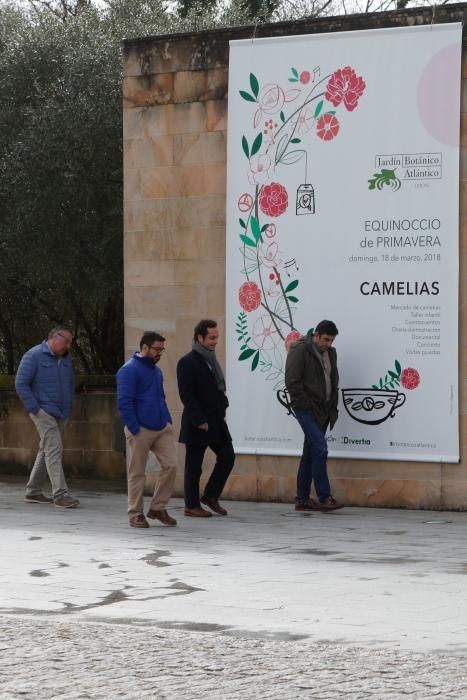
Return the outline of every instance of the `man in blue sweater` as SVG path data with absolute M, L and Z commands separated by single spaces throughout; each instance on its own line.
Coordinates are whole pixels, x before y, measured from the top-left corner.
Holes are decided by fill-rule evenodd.
M 18 368 L 15 384 L 17 393 L 35 425 L 40 437 L 39 449 L 26 489 L 25 500 L 30 503 L 49 504 L 53 502 L 55 506 L 62 508 L 73 508 L 79 506 L 79 500 L 69 495 L 62 464 L 62 456 L 63 450 L 62 435 L 72 411 L 75 384 L 72 360 L 69 350 L 73 340 L 73 333 L 67 327 L 55 327 L 50 332 L 47 340 L 27 351 L 24 355 Z M 51 482 L 53 498 L 49 498 L 42 493 L 47 474 Z
M 143 513 L 144 497 L 145 469 L 149 451 L 152 451 L 160 463 L 161 471 L 159 479 L 156 485 L 147 517 L 156 520 L 167 526 L 176 526 L 177 522 L 165 510 L 172 493 L 176 474 L 177 456 L 171 417 L 167 406 L 164 392 L 162 371 L 156 366 L 165 348 L 165 338 L 156 332 L 144 332 L 140 342 L 140 351 L 124 364 L 117 373 L 117 405 L 125 426 L 125 433 L 128 449 L 127 471 L 128 487 L 128 513 L 130 527 L 146 528 L 150 527 Z

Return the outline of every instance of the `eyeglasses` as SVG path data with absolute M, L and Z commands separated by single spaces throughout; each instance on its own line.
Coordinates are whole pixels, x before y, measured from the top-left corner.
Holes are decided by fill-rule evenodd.
M 165 351 L 165 348 L 162 348 L 154 346 L 150 346 L 150 349 L 155 351 L 161 354 Z

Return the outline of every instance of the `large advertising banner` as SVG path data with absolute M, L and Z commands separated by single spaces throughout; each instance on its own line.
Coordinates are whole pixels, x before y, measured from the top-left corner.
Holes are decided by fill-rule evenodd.
M 456 462 L 459 458 L 458 433 L 458 260 L 460 79 L 462 26 L 458 24 L 240 41 L 231 42 L 229 77 L 227 233 L 227 371 L 230 425 L 237 453 L 300 454 L 303 436 L 290 408 L 284 381 L 286 345 L 325 319 L 333 320 L 340 331 L 335 341 L 340 376 L 339 419 L 328 439 L 330 457 Z

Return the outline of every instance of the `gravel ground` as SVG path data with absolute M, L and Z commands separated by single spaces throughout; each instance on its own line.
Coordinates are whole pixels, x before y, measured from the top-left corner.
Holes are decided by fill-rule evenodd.
M 243 637 L 235 635 L 188 632 L 140 623 L 128 624 L 91 623 L 4 615 L 0 617 L 0 697 L 4 700 L 20 698 L 49 699 L 53 698 L 106 700 L 112 698 L 196 699 L 211 696 L 218 698 L 316 698 L 332 700 L 336 698 L 433 698 L 467 698 L 467 676 L 464 656 L 442 653 L 412 653 L 387 649 L 370 649 L 344 645 Z

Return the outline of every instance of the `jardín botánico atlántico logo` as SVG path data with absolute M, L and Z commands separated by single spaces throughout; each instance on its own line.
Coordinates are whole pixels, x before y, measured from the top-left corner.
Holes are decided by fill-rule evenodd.
M 404 154 L 375 155 L 375 169 L 380 168 L 368 181 L 368 189 L 373 190 L 380 191 L 384 189 L 389 189 L 395 192 L 399 190 L 403 182 L 440 180 L 442 177 L 442 153 L 408 153 Z

